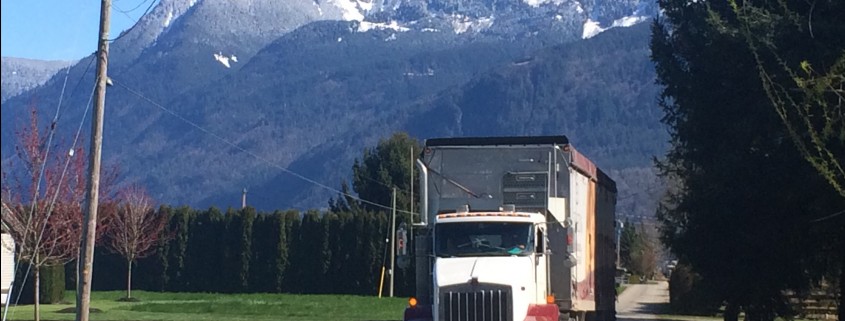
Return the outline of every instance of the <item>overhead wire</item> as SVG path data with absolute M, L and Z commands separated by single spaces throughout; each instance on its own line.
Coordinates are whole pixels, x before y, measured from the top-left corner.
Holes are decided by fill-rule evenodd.
M 141 93 L 125 85 L 116 79 L 112 79 L 114 85 L 121 87 L 137 97 L 145 101 L 188 124 L 198 130 L 241 152 L 246 154 L 270 166 L 280 170 L 295 177 L 324 189 L 340 194 L 370 205 L 387 210 L 392 210 L 392 207 L 367 200 L 331 187 L 316 181 L 277 164 L 268 159 L 248 150 L 213 132 L 186 118 L 158 103 L 147 97 Z M 397 212 L 414 215 L 419 214 L 397 209 Z
M 845 210 L 841 210 L 841 211 L 816 219 L 814 219 L 809 222 L 814 223 L 825 221 L 842 215 L 845 214 Z
M 143 17 L 147 15 L 157 2 L 156 0 L 150 0 L 150 4 L 145 11 L 135 22 L 131 27 L 123 31 L 118 37 L 108 40 L 108 42 L 114 42 L 128 34 L 139 24 Z M 132 17 L 128 15 L 128 13 L 118 9 L 118 11 L 122 13 L 131 19 Z M 140 6 L 147 1 L 145 1 L 138 5 Z M 135 10 L 135 9 L 131 10 L 130 12 Z
M 124 10 L 120 9 L 114 2 L 113 5 L 118 9 L 116 10 L 120 12 L 128 15 L 130 13 L 138 9 L 144 4 L 148 1 L 151 1 L 149 0 L 146 0 L 139 2 L 135 7 L 129 10 Z

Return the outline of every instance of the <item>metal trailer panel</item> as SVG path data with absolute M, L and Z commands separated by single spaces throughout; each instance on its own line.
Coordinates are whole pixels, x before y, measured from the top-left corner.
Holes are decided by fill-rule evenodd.
M 616 295 L 614 278 L 615 274 L 616 245 L 615 240 L 615 221 L 616 193 L 615 184 L 609 177 L 599 170 L 596 179 L 596 190 L 595 209 L 597 233 L 596 280 L 595 289 L 596 297 L 596 319 L 604 321 L 615 321 L 615 309 Z
M 424 142 L 427 147 L 442 146 L 494 146 L 517 145 L 565 145 L 570 142 L 566 136 L 560 135 L 558 136 L 520 136 L 498 137 L 467 137 L 445 138 L 436 138 L 428 139 Z
M 615 254 L 616 248 L 614 236 L 616 195 L 616 183 L 589 160 L 570 146 L 566 146 L 564 157 L 569 160 L 568 173 L 566 217 L 572 221 L 575 232 L 575 253 L 577 260 L 577 266 L 570 268 L 560 268 L 560 255 L 552 268 L 552 288 L 558 298 L 561 294 L 569 294 L 557 301 L 562 311 L 585 311 L 588 319 L 615 320 Z M 550 235 L 549 243 L 566 242 L 566 228 L 552 229 L 552 231 L 560 230 L 560 235 Z M 566 285 L 571 286 L 571 291 L 565 291 L 562 276 L 568 277 Z
M 557 224 L 554 222 L 563 222 L 566 218 L 566 214 L 567 210 L 565 204 L 568 199 L 560 198 L 551 198 L 549 204 L 564 203 L 560 205 L 551 207 L 550 212 L 552 218 L 546 228 L 546 233 L 548 241 L 547 248 L 551 254 L 548 255 L 549 265 L 549 277 L 550 293 L 555 296 L 555 300 L 558 305 L 564 312 L 572 309 L 572 288 L 571 284 L 572 274 L 572 267 L 568 263 L 567 242 L 566 229 L 561 223 Z M 561 212 L 553 211 L 560 208 Z
M 594 210 L 592 193 L 594 184 L 589 176 L 573 167 L 570 174 L 570 189 L 569 216 L 574 228 L 574 245 L 577 264 L 573 269 L 571 283 L 573 289 L 572 298 L 574 311 L 595 311 L 594 289 L 595 280 L 594 269 L 595 264 L 594 227 Z

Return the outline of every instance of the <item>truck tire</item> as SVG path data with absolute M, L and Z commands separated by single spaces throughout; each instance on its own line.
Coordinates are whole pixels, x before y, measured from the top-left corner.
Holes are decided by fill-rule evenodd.
M 595 311 L 587 311 L 589 312 L 585 312 L 585 321 L 597 321 L 597 312 Z
M 562 321 L 586 321 L 586 312 L 582 311 L 570 311 L 567 313 L 561 313 L 559 319 Z

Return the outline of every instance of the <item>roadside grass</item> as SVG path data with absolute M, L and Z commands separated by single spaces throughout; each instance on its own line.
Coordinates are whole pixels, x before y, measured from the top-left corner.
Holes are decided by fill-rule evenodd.
M 407 302 L 405 298 L 385 298 L 345 295 L 248 294 L 184 293 L 165 293 L 138 291 L 133 291 L 133 296 L 140 299 L 136 302 L 124 302 L 118 301 L 126 294 L 122 291 L 93 292 L 91 307 L 103 311 L 91 314 L 91 320 L 121 320 L 125 321 L 140 320 L 178 321 L 185 320 L 247 320 L 251 321 L 278 320 L 308 321 L 313 320 L 365 321 L 400 320 Z M 73 320 L 75 316 L 73 312 L 74 303 L 41 305 L 41 320 Z M 8 320 L 33 320 L 33 305 L 10 307 Z M 73 301 L 74 293 L 70 292 L 66 294 L 67 301 Z

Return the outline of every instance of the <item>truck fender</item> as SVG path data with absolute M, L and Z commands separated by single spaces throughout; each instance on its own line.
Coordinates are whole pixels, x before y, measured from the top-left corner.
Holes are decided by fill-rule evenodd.
M 556 304 L 531 304 L 528 308 L 527 314 L 524 321 L 558 321 L 560 313 L 559 308 Z

